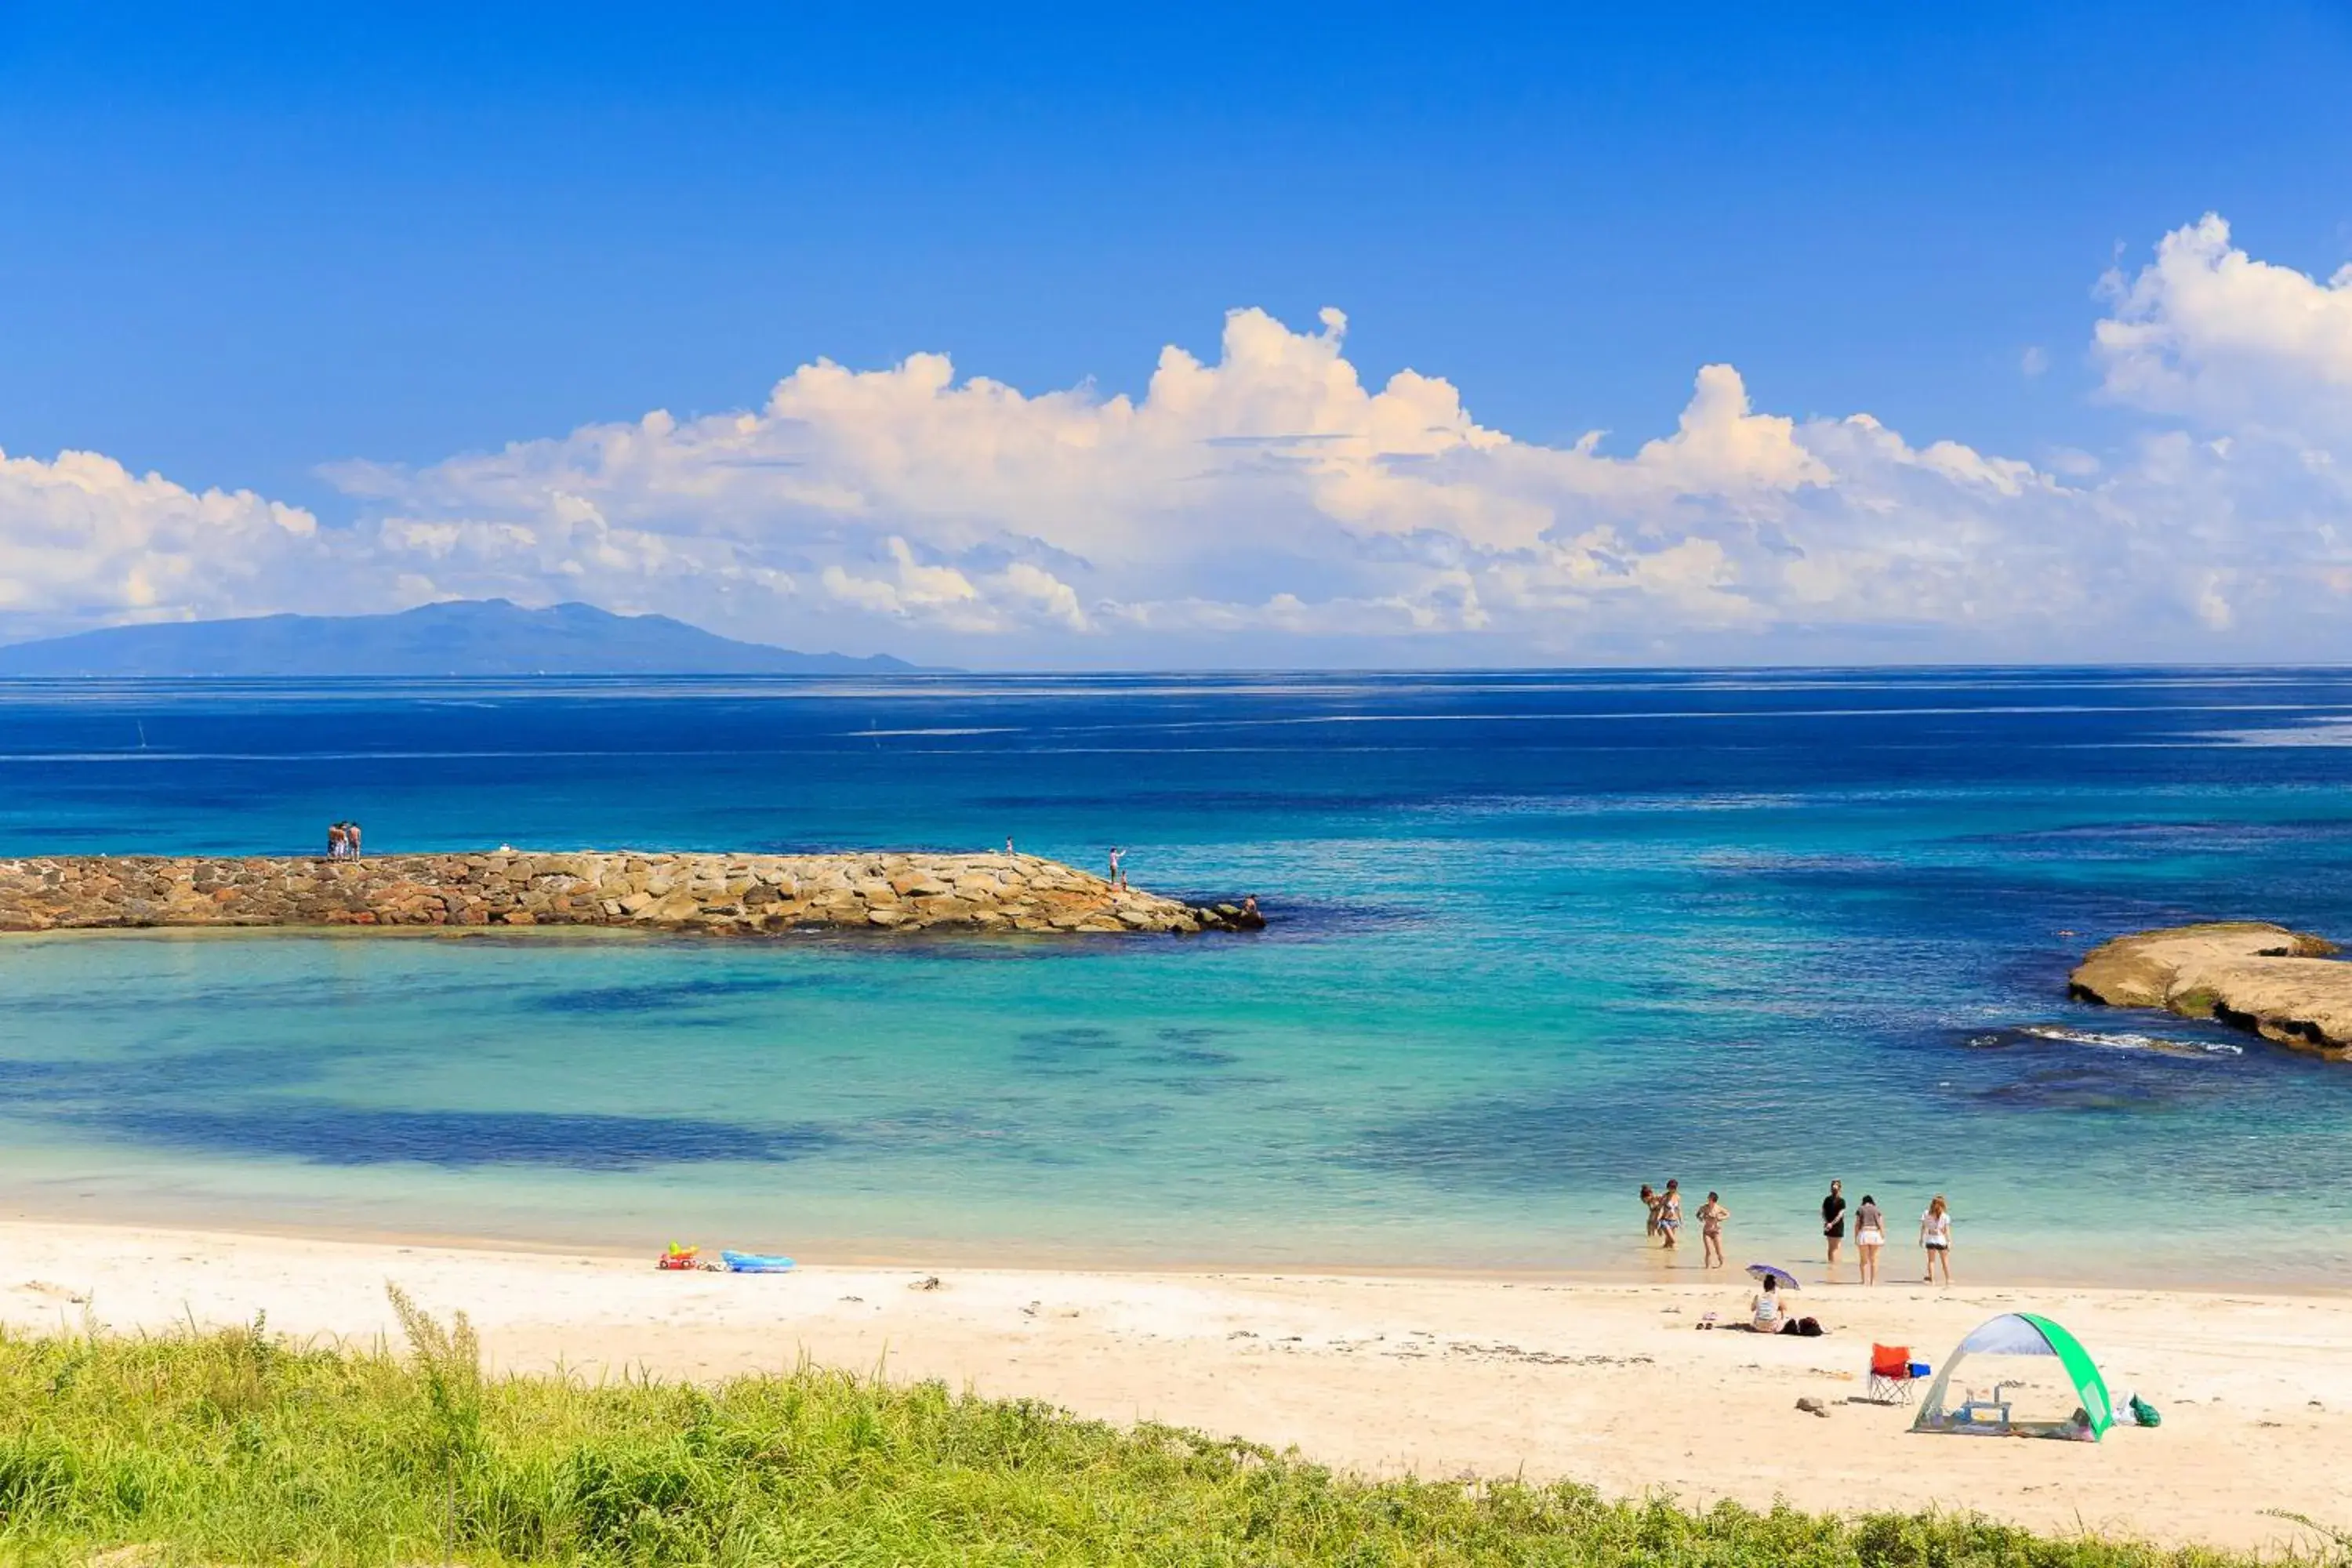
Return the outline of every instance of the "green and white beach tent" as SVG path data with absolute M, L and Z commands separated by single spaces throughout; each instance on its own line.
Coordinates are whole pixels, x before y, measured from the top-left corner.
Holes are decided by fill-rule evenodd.
M 1974 1435 L 2042 1436 L 2097 1441 L 2114 1423 L 2111 1399 L 2096 1363 L 2072 1333 L 2053 1320 L 2033 1313 L 2009 1313 L 1992 1318 L 1966 1336 L 1947 1360 L 1923 1400 L 1912 1430 Z M 2053 1410 L 2015 1420 L 1999 1392 L 2002 1384 L 2027 1381 L 2026 1370 L 2019 1366 L 2017 1377 L 2002 1377 L 2000 1358 L 2055 1357 L 2073 1389 L 2075 1402 L 2072 1412 Z M 1995 1394 L 1989 1398 L 1968 1397 L 1957 1407 L 1947 1406 L 1947 1392 L 1956 1374 L 1975 1357 L 1979 1363 L 1977 1376 L 1995 1378 Z

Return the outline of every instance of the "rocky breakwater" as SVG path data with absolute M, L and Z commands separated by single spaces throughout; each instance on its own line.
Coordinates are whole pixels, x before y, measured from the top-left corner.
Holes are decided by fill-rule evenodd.
M 1263 926 L 1255 911 L 1233 904 L 1197 907 L 1140 891 L 1113 889 L 1105 879 L 1036 856 L 840 853 L 786 856 L 632 852 L 532 853 L 502 850 L 495 853 L 384 856 L 350 863 L 318 858 L 84 857 L 0 860 L 0 931 L 180 927 L 511 927 L 585 925 L 671 931 L 751 933 L 818 930 L 1185 933 Z
M 2336 945 L 2321 938 L 2263 922 L 2221 922 L 2160 929 L 2114 939 L 2093 951 L 2070 976 L 2069 992 L 2079 999 L 2113 1005 L 2163 1008 L 2182 1016 L 2213 1018 L 2289 1047 L 2340 1060 L 2352 1054 L 2352 964 L 2338 958 Z

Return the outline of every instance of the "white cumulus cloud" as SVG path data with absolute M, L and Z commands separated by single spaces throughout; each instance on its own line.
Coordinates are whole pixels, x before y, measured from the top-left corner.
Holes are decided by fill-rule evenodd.
M 49 460 L 0 453 L 0 624 L 27 634 L 121 621 L 182 618 L 233 614 L 284 594 L 321 560 L 318 523 L 310 513 L 245 491 L 190 490 L 156 474 L 135 475 L 110 457 L 68 449 Z
M 2297 270 L 2257 260 L 2231 244 L 2230 226 L 2219 215 L 2209 216 L 2162 238 L 2154 262 L 2130 279 L 2111 274 L 2112 315 L 2097 324 L 2095 336 L 2108 393 L 2119 400 L 2159 413 L 2189 416 L 2212 428 L 2337 443 L 2352 437 L 2352 264 L 2323 281 Z
M 2059 447 L 2042 464 L 1944 439 L 1907 437 L 1865 414 L 1799 418 L 1760 408 L 1737 368 L 1704 365 L 1674 429 L 1615 453 L 1597 433 L 1567 447 L 1520 440 L 1475 420 L 1451 382 L 1413 369 L 1368 383 L 1346 353 L 1346 319 L 1334 310 L 1298 331 L 1255 309 L 1231 312 L 1213 360 L 1166 348 L 1139 395 L 1100 395 L 1090 385 L 1028 394 L 929 353 L 863 371 L 820 360 L 786 374 L 758 407 L 682 421 L 663 411 L 410 469 L 350 461 L 329 468 L 358 515 L 334 530 L 250 494 L 200 496 L 84 455 L 0 464 L 0 625 L 300 607 L 304 575 L 330 557 L 397 602 L 489 594 L 668 611 L 737 635 L 979 663 L 1309 662 L 1329 657 L 1496 662 L 1602 658 L 2344 657 L 2307 612 L 2352 595 L 2345 465 L 2352 460 L 2352 273 L 2325 280 L 2249 258 L 2211 216 L 2164 237 L 2145 268 L 2108 279 L 2109 313 L 2091 331 L 2104 394 L 2144 417 L 2131 440 L 2100 455 Z

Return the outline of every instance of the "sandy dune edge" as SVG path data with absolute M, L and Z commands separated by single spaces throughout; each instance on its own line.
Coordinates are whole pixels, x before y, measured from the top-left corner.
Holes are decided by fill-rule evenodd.
M 1706 1310 L 1738 1316 L 1745 1281 L 1603 1284 L 1490 1279 L 941 1269 L 931 1290 L 909 1269 L 815 1266 L 782 1277 L 657 1274 L 646 1260 L 20 1222 L 0 1224 L 0 1321 L 19 1331 L 79 1326 L 86 1315 L 116 1331 L 247 1321 L 259 1310 L 282 1332 L 365 1339 L 392 1331 L 382 1286 L 395 1279 L 433 1310 L 467 1309 L 499 1367 L 611 1376 L 628 1367 L 696 1377 L 818 1362 L 1045 1399 L 1113 1421 L 1150 1417 L 1298 1447 L 1320 1460 L 1369 1471 L 1569 1477 L 1622 1495 L 1664 1488 L 1689 1500 L 1789 1501 L 1810 1510 L 1966 1506 L 2046 1530 L 2113 1529 L 2169 1542 L 2281 1547 L 2299 1533 L 2264 1510 L 2284 1508 L 2352 1526 L 2352 1298 L 1915 1286 L 1815 1288 L 1803 1300 L 1834 1331 L 1818 1342 L 1690 1331 Z M 1855 1403 L 1870 1342 L 1906 1342 L 1932 1361 L 1983 1316 L 2020 1305 L 2051 1312 L 2078 1331 L 2119 1392 L 2136 1387 L 2165 1412 L 2160 1430 L 2119 1430 L 2103 1446 L 1913 1436 L 1906 1412 Z M 1794 1408 L 1806 1394 L 1830 1405 L 1826 1420 Z

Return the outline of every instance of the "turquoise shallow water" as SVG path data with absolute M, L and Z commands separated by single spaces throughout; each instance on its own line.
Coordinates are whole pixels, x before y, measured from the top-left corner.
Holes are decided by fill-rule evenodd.
M 2255 914 L 2352 936 L 2352 678 L 2336 672 L 1940 671 L 1936 673 L 1203 678 L 180 689 L 83 683 L 0 688 L 0 853 L 305 849 L 331 816 L 359 816 L 376 850 L 488 845 L 799 848 L 846 845 L 1021 847 L 1096 865 L 1118 842 L 1139 883 L 1188 895 L 1259 893 L 1275 925 L 1255 938 L 1028 942 L 138 934 L 0 942 L 0 1199 L 20 1213 L 493 1237 L 651 1248 L 671 1237 L 825 1256 L 1645 1270 L 1634 1186 L 1674 1175 L 1734 1208 L 1734 1252 L 1796 1259 L 1819 1250 L 1809 1214 L 1829 1175 L 1881 1198 L 1903 1239 L 1929 1193 L 1952 1195 L 1965 1274 L 2352 1283 L 2352 1072 L 2206 1026 L 2068 1004 L 2064 969 L 2097 934 L 2182 918 Z

